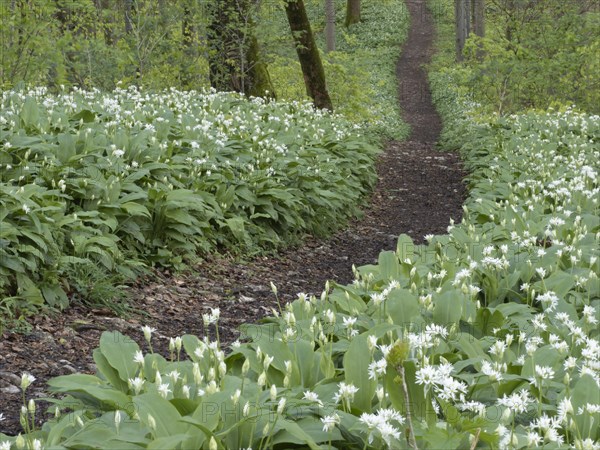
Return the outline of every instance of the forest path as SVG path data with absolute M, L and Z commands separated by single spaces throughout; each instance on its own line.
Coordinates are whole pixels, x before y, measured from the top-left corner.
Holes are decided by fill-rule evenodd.
M 434 149 L 442 124 L 431 102 L 426 73 L 422 67 L 431 57 L 434 34 L 433 21 L 426 8 L 426 0 L 407 0 L 412 26 L 397 67 L 399 82 L 399 99 L 404 119 L 413 127 L 409 141 L 388 143 L 378 162 L 379 180 L 361 219 L 353 221 L 328 240 L 309 238 L 298 247 L 286 250 L 277 255 L 241 262 L 218 255 L 198 266 L 186 276 L 174 276 L 167 273 L 158 274 L 159 280 L 141 280 L 133 290 L 132 306 L 148 315 L 122 319 L 113 317 L 105 310 L 92 310 L 75 307 L 55 317 L 38 316 L 31 320 L 33 330 L 30 335 L 6 334 L 0 341 L 0 411 L 7 418 L 0 422 L 0 432 L 13 434 L 19 431 L 20 394 L 18 389 L 20 374 L 25 371 L 32 373 L 37 379 L 27 392 L 29 398 L 46 396 L 45 381 L 52 377 L 77 371 L 94 372 L 92 353 L 103 330 L 117 329 L 131 336 L 141 344 L 143 339 L 139 327 L 145 324 L 156 328 L 154 347 L 167 356 L 168 337 L 190 333 L 202 335 L 202 315 L 210 307 L 221 309 L 220 329 L 222 342 L 229 343 L 236 339 L 238 325 L 255 321 L 270 313 L 276 302 L 270 288 L 270 281 L 277 285 L 281 301 L 293 300 L 299 291 L 319 295 L 328 279 L 344 284 L 352 281 L 352 264 L 358 266 L 375 262 L 381 250 L 395 250 L 397 236 L 405 232 L 420 244 L 425 234 L 445 234 L 450 218 L 460 220 L 465 192 L 462 182 L 463 172 L 458 156 Z

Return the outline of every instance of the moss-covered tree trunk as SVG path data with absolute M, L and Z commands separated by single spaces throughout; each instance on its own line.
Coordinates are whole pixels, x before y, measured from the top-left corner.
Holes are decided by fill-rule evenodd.
M 318 108 L 333 110 L 332 103 L 327 90 L 324 70 L 318 49 L 315 42 L 307 15 L 303 0 L 288 0 L 285 7 L 286 13 L 296 48 L 297 53 L 301 66 L 307 93 L 313 100 L 314 105 Z
M 353 24 L 357 23 L 361 21 L 361 16 L 360 12 L 361 8 L 360 0 L 347 0 L 346 11 L 345 26 L 348 27 Z
M 235 91 L 249 95 L 267 97 L 274 97 L 274 89 L 269 76 L 266 64 L 261 60 L 259 45 L 254 33 L 254 25 L 252 17 L 253 0 L 217 0 L 211 6 L 211 18 L 208 30 L 209 54 L 209 73 L 211 86 L 220 91 Z

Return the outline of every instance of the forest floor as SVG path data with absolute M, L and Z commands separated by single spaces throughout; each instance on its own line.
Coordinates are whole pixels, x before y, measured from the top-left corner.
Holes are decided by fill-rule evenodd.
M 249 261 L 240 261 L 226 255 L 215 255 L 184 275 L 161 272 L 149 279 L 141 280 L 130 289 L 132 309 L 142 312 L 124 318 L 116 317 L 107 310 L 97 310 L 76 306 L 56 315 L 32 317 L 30 334 L 6 333 L 0 337 L 0 412 L 6 417 L 0 424 L 0 433 L 13 434 L 20 432 L 19 415 L 22 399 L 19 387 L 22 372 L 29 372 L 37 378 L 27 392 L 28 398 L 47 397 L 45 382 L 50 378 L 75 372 L 94 373 L 92 353 L 103 330 L 118 330 L 130 336 L 144 348 L 140 327 L 145 324 L 156 328 L 154 346 L 166 357 L 169 338 L 188 333 L 203 336 L 202 314 L 216 307 L 220 308 L 220 337 L 226 346 L 239 337 L 238 328 L 242 323 L 256 322 L 278 306 L 270 287 L 271 282 L 277 286 L 280 302 L 292 301 L 300 292 L 319 295 L 328 279 L 345 285 L 353 280 L 352 267 L 375 263 L 381 250 L 395 250 L 397 237 L 403 233 L 410 235 L 416 243 L 422 243 L 426 234 L 445 234 L 451 218 L 460 221 L 465 190 L 462 180 L 465 174 L 457 154 L 443 152 L 435 147 L 442 124 L 432 103 L 424 66 L 433 52 L 434 30 L 432 18 L 426 7 L 426 0 L 407 1 L 412 25 L 397 66 L 399 85 L 399 99 L 404 118 L 413 128 L 408 141 L 388 142 L 377 163 L 379 182 L 363 210 L 364 215 L 328 239 L 306 238 L 300 246 L 282 251 L 278 255 L 259 257 Z M 42 401 L 38 409 L 40 422 L 45 419 Z

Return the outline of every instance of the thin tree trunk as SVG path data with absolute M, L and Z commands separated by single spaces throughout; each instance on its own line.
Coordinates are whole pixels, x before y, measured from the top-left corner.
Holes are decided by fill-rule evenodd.
M 326 22 L 325 26 L 326 46 L 326 51 L 328 52 L 335 51 L 335 23 L 336 19 L 335 10 L 335 0 L 325 0 L 325 14 Z
M 124 5 L 124 15 L 125 33 L 127 34 L 131 34 L 133 30 L 133 23 L 132 19 L 133 9 L 133 0 L 125 0 Z
M 463 50 L 469 31 L 469 26 L 470 10 L 468 7 L 467 0 L 455 0 L 455 17 L 456 39 L 456 57 L 457 61 L 463 61 Z
M 480 37 L 485 37 L 485 0 L 473 0 L 473 6 L 474 12 L 473 17 L 474 21 L 473 26 L 473 30 L 476 35 Z
M 348 27 L 353 24 L 357 23 L 361 21 L 360 6 L 360 0 L 347 0 L 345 26 Z
M 472 0 L 473 4 L 473 28 L 475 35 L 481 38 L 485 38 L 485 0 Z M 485 53 L 481 45 L 480 44 L 477 50 L 476 55 L 479 60 L 483 60 Z
M 285 6 L 286 13 L 296 48 L 297 53 L 301 66 L 307 93 L 313 100 L 315 107 L 324 109 L 333 110 L 332 103 L 327 90 L 325 78 L 325 74 L 318 49 L 315 42 L 307 15 L 303 0 L 288 0 Z

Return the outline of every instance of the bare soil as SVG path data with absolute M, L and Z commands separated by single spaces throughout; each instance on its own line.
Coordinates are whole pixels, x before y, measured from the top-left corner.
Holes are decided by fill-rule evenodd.
M 328 239 L 317 239 L 308 235 L 300 246 L 283 251 L 275 256 L 258 257 L 249 261 L 240 261 L 226 255 L 214 255 L 185 275 L 175 275 L 161 271 L 131 287 L 131 307 L 144 313 L 125 318 L 116 317 L 106 310 L 92 310 L 75 305 L 66 311 L 50 316 L 37 316 L 29 319 L 32 331 L 28 335 L 6 332 L 0 338 L 0 411 L 6 418 L 0 422 L 0 432 L 10 434 L 20 433 L 19 417 L 21 394 L 18 388 L 22 371 L 31 372 L 37 379 L 27 392 L 28 398 L 42 398 L 48 396 L 44 383 L 51 377 L 77 372 L 93 373 L 95 369 L 91 355 L 103 330 L 118 330 L 133 337 L 143 347 L 140 326 L 149 325 L 157 329 L 155 345 L 166 355 L 168 338 L 188 333 L 203 335 L 202 316 L 211 306 L 221 310 L 220 328 L 222 341 L 228 344 L 237 338 L 239 324 L 254 322 L 269 314 L 277 302 L 270 288 L 271 281 L 278 287 L 280 301 L 291 301 L 301 292 L 319 295 L 328 279 L 344 285 L 352 281 L 352 264 L 358 266 L 375 262 L 380 251 L 395 249 L 397 236 L 405 232 L 421 244 L 425 234 L 445 234 L 450 219 L 460 220 L 465 191 L 462 179 L 465 174 L 457 155 L 435 149 L 442 124 L 432 104 L 424 66 L 431 56 L 434 33 L 432 19 L 425 6 L 427 0 L 408 0 L 407 5 L 413 22 L 410 33 L 397 65 L 399 84 L 399 99 L 404 118 L 412 127 L 412 134 L 406 142 L 388 142 L 377 163 L 379 181 L 364 210 L 364 216 Z M 39 422 L 45 418 L 40 411 Z

